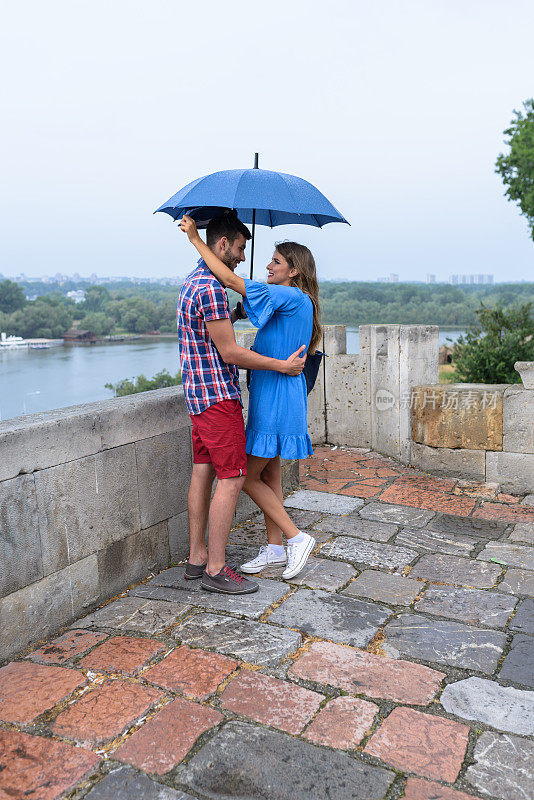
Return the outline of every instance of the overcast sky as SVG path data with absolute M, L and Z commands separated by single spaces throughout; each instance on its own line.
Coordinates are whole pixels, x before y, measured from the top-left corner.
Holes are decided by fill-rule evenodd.
M 201 2 L 98 0 L 29 0 L 4 7 L 0 37 L 0 63 L 2 75 L 0 273 L 38 275 L 49 273 L 152 276 L 185 276 L 195 259 L 190 246 L 167 214 L 152 215 L 153 210 L 190 180 L 217 170 L 252 166 L 253 152 L 260 151 L 260 167 L 296 174 L 314 183 L 349 220 L 352 227 L 332 223 L 321 230 L 304 227 L 257 228 L 257 276 L 262 278 L 276 240 L 294 238 L 312 247 L 321 278 L 372 279 L 395 271 L 402 280 L 422 280 L 429 271 L 443 281 L 456 272 L 494 273 L 496 280 L 534 278 L 534 245 L 516 206 L 508 203 L 493 167 L 514 109 L 534 93 L 534 4 L 529 0 L 350 0 L 273 0 L 263 3 L 205 0 Z

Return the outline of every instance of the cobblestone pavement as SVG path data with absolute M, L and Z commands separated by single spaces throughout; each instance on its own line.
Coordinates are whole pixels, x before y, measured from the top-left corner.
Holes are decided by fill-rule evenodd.
M 46 643 L 0 669 L 0 799 L 71 800 L 229 800 L 466 800 L 473 797 L 532 800 L 534 793 L 534 508 L 502 493 L 497 485 L 428 476 L 371 452 L 322 447 L 302 466 L 301 489 L 285 502 L 294 520 L 316 538 L 318 544 L 304 572 L 289 582 L 281 581 L 281 569 L 265 571 L 257 594 L 234 599 L 210 594 L 183 580 L 183 566 L 173 567 L 133 588 Z M 236 562 L 249 558 L 265 538 L 260 516 L 231 532 L 228 556 Z

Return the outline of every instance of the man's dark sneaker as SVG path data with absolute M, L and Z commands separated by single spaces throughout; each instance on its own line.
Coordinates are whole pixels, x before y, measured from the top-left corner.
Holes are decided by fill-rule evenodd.
M 226 563 L 219 573 L 213 576 L 209 575 L 205 570 L 201 582 L 201 588 L 213 592 L 236 595 L 252 593 L 259 589 L 259 584 L 245 578 L 239 574 Z
M 206 564 L 200 565 L 195 565 L 187 561 L 184 576 L 186 580 L 193 580 L 202 578 L 202 576 L 206 567 Z

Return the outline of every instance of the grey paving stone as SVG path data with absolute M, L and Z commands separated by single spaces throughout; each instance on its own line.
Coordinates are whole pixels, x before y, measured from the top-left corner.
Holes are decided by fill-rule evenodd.
M 504 634 L 493 630 L 479 629 L 451 621 L 436 620 L 419 614 L 403 614 L 389 623 L 385 629 L 386 640 L 383 646 L 385 653 L 394 657 L 405 656 L 467 669 L 475 669 L 485 673 L 492 673 L 501 657 L 506 640 Z
M 287 507 L 286 509 L 288 514 L 299 529 L 309 529 L 323 517 L 323 512 L 317 511 L 310 511 L 297 508 Z
M 178 780 L 192 791 L 212 800 L 230 800 L 235 797 L 244 800 L 322 800 L 329 798 L 337 800 L 378 800 L 383 798 L 394 777 L 394 773 L 380 767 L 371 766 L 345 754 L 324 749 L 282 733 L 231 720 L 189 761 L 183 772 L 179 773 Z
M 442 553 L 469 557 L 476 543 L 473 538 L 463 534 L 452 535 L 424 529 L 415 529 L 405 528 L 395 537 L 395 544 L 432 553 Z
M 247 525 L 243 527 L 230 532 L 228 539 L 228 545 L 236 545 L 260 548 L 258 547 L 266 543 L 267 537 L 265 527 L 262 523 L 262 525 L 252 526 Z
M 534 494 L 530 494 L 525 496 L 521 502 L 522 505 L 529 505 L 534 506 Z
M 480 560 L 485 561 L 490 561 L 495 560 L 509 566 L 530 570 L 534 570 L 534 548 L 519 544 L 512 544 L 505 542 L 489 542 L 481 553 L 476 557 Z
M 169 602 L 158 600 L 148 600 L 136 597 L 124 597 L 112 602 L 93 613 L 74 623 L 71 627 L 75 628 L 98 627 L 133 630 L 151 634 L 159 633 L 170 625 L 180 616 L 189 610 L 191 606 L 185 603 Z
M 415 606 L 417 611 L 448 617 L 467 623 L 486 625 L 492 627 L 504 627 L 509 619 L 516 604 L 517 600 L 497 592 L 491 592 L 467 588 L 439 587 L 430 586 Z
M 164 571 L 147 583 L 136 587 L 130 591 L 127 595 L 167 601 L 187 603 L 192 605 L 215 610 L 220 610 L 244 616 L 251 619 L 257 619 L 275 602 L 280 600 L 288 591 L 288 586 L 282 582 L 255 577 L 260 587 L 257 592 L 250 594 L 235 596 L 213 593 L 200 589 L 200 581 L 185 581 L 183 575 L 185 567 L 176 567 Z
M 438 513 L 426 527 L 435 531 L 451 534 L 467 534 L 476 536 L 482 538 L 493 539 L 500 538 L 506 529 L 507 525 L 505 524 L 483 519 Z
M 341 536 L 325 544 L 320 551 L 321 556 L 325 556 L 343 559 L 355 563 L 395 570 L 401 569 L 411 563 L 419 555 L 416 551 L 381 543 L 361 540 L 354 537 Z
M 359 513 L 362 518 L 385 523 L 393 523 L 399 525 L 408 525 L 412 527 L 423 527 L 434 517 L 435 512 L 427 510 L 417 509 L 408 506 L 376 502 L 372 502 L 363 507 Z
M 502 591 L 518 595 L 534 596 L 534 574 L 532 571 L 513 568 L 509 568 L 506 572 L 503 580 L 498 584 L 497 588 Z
M 475 764 L 469 767 L 466 773 L 466 780 L 483 794 L 507 800 L 533 800 L 532 787 L 534 783 L 534 742 L 509 734 L 503 736 L 486 730 L 480 737 L 476 745 L 474 753 Z
M 534 634 L 534 599 L 526 599 L 521 602 L 517 609 L 516 613 L 511 621 L 509 625 L 510 630 L 521 632 L 521 633 Z
M 375 635 L 378 629 L 392 613 L 388 608 L 335 594 L 330 594 L 321 590 L 301 589 L 283 602 L 268 618 L 269 622 L 301 630 L 310 635 L 325 638 L 340 643 L 350 644 L 359 647 L 366 646 Z
M 320 558 L 310 557 L 304 569 L 296 576 L 287 582 L 299 586 L 305 586 L 316 589 L 322 589 L 328 591 L 335 591 L 346 584 L 351 578 L 357 574 L 353 567 L 348 564 L 324 558 Z
M 406 578 L 399 575 L 385 573 L 374 570 L 365 570 L 341 593 L 348 596 L 365 597 L 377 601 L 397 605 L 410 605 L 418 594 L 423 590 L 424 583 Z
M 175 638 L 191 646 L 214 650 L 254 664 L 269 667 L 276 666 L 284 658 L 297 650 L 302 641 L 301 635 L 295 631 L 287 630 L 263 623 L 237 619 L 204 612 L 200 612 L 176 627 L 172 632 Z
M 520 542 L 532 545 L 534 544 L 534 524 L 530 523 L 520 523 L 522 524 L 517 524 L 512 532 L 507 538 L 512 542 Z
M 399 527 L 391 523 L 383 523 L 359 518 L 355 516 L 340 516 L 328 515 L 315 524 L 310 532 L 311 533 L 318 529 L 338 534 L 342 534 L 350 536 L 355 536 L 362 539 L 384 542 L 391 538 Z
M 347 514 L 363 506 L 365 500 L 345 496 L 332 493 L 306 490 L 299 490 L 285 500 L 283 505 L 289 508 L 296 508 L 309 511 L 321 511 L 325 513 L 336 514 Z
M 505 732 L 527 735 L 534 735 L 534 692 L 522 690 L 511 687 L 503 687 L 494 681 L 473 677 L 447 685 L 441 696 L 441 703 L 447 712 L 462 718 L 476 721 Z
M 499 673 L 499 677 L 529 687 L 534 688 L 534 638 L 530 636 L 521 634 L 515 634 L 512 640 L 511 648 L 504 660 L 501 669 Z
M 503 569 L 497 564 L 485 563 L 449 555 L 441 554 L 429 555 L 422 556 L 422 557 L 411 571 L 411 577 L 419 577 L 427 580 L 480 588 L 492 588 Z
M 85 797 L 85 800 L 142 800 L 180 800 L 195 800 L 190 795 L 149 779 L 146 775 L 139 773 L 130 767 L 122 767 L 106 775 Z

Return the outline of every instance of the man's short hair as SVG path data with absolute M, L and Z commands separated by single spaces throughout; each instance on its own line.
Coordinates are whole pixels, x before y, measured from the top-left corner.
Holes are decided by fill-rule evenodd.
M 242 235 L 247 241 L 251 239 L 251 234 L 249 230 L 239 219 L 235 210 L 229 210 L 214 218 L 208 223 L 206 230 L 206 240 L 209 247 L 213 248 L 222 237 L 226 237 L 231 245 L 239 235 Z

